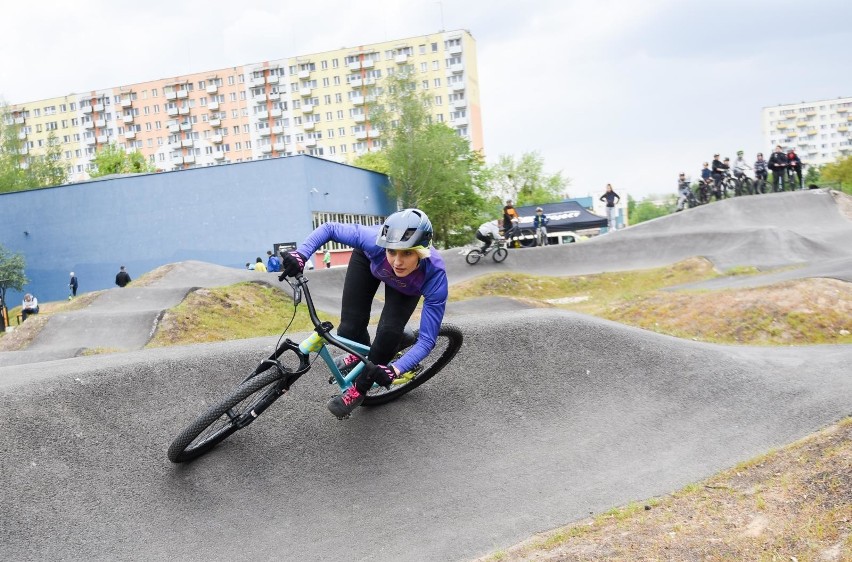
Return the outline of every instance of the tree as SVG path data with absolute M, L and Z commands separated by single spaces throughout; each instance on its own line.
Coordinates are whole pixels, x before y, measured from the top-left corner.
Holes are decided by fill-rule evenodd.
M 852 155 L 839 159 L 833 163 L 827 164 L 820 169 L 820 178 L 823 184 L 835 182 L 839 190 L 844 192 L 852 194 Z
M 644 199 L 638 203 L 628 194 L 628 215 L 630 218 L 630 223 L 634 225 L 656 218 L 670 214 L 674 212 L 676 205 L 677 195 L 667 195 L 664 200 L 663 204 L 659 204 L 649 199 Z
M 387 143 L 381 152 L 382 156 L 364 157 L 358 161 L 365 166 L 380 172 L 386 164 L 386 173 L 389 177 L 391 192 L 402 208 L 415 207 L 422 209 L 429 216 L 435 230 L 435 244 L 447 247 L 469 241 L 483 213 L 485 185 L 484 163 L 481 155 L 472 151 L 468 142 L 443 123 L 431 123 L 428 96 L 417 91 L 415 83 L 408 74 L 402 72 L 387 77 L 382 81 L 383 89 L 370 92 L 381 96 L 367 107 L 371 126 L 379 131 Z
M 67 171 L 61 162 L 61 144 L 52 132 L 48 137 L 47 144 L 42 153 L 33 152 L 27 144 L 21 126 L 15 123 L 7 106 L 1 106 L 0 111 L 0 158 L 0 192 L 12 192 L 63 184 L 67 178 Z
M 517 163 L 513 156 L 501 155 L 495 165 L 490 168 L 489 173 L 492 191 L 502 200 L 511 199 L 518 206 L 557 202 L 567 198 L 566 190 L 571 180 L 562 177 L 561 172 L 551 175 L 545 174 L 543 160 L 537 152 L 523 154 Z
M 133 151 L 129 153 L 112 141 L 110 144 L 98 151 L 92 161 L 93 168 L 90 172 L 90 177 L 95 178 L 113 174 L 144 173 L 156 172 L 156 167 L 145 159 L 144 155 L 136 151 Z
M 24 273 L 25 269 L 25 261 L 22 255 L 9 252 L 1 243 L 0 246 L 0 297 L 6 318 L 8 318 L 8 308 L 6 304 L 6 295 L 7 289 L 13 289 L 21 291 L 28 281 Z
M 389 170 L 389 166 L 385 152 L 377 151 L 379 152 L 366 152 L 356 157 L 353 163 L 354 166 L 388 175 Z

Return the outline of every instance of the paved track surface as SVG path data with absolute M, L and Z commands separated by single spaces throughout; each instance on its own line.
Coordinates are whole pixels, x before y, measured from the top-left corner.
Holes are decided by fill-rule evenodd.
M 269 353 L 275 340 L 267 338 L 0 366 L 0 560 L 290 559 L 297 560 L 465 560 L 508 546 L 532 534 L 611 507 L 669 491 L 806 435 L 852 413 L 852 346 L 761 348 L 711 345 L 677 339 L 554 309 L 527 309 L 511 299 L 486 299 L 450 306 L 447 318 L 465 331 L 465 344 L 456 360 L 433 381 L 393 404 L 360 411 L 342 423 L 327 414 L 324 402 L 334 393 L 320 364 L 258 422 L 195 463 L 178 467 L 167 462 L 164 451 L 179 429 Z M 501 269 L 561 275 L 650 267 L 704 254 L 721 268 L 746 265 L 768 268 L 797 265 L 783 273 L 851 280 L 852 225 L 828 193 L 802 192 L 724 201 L 570 246 L 512 251 L 505 264 L 466 265 L 458 252 L 444 252 L 453 281 Z M 227 284 L 257 275 L 193 262 L 181 265 L 151 287 L 108 291 L 101 307 L 141 313 L 123 316 L 123 322 L 151 330 L 149 311 L 167 308 L 191 287 Z M 318 303 L 332 311 L 338 301 L 343 269 L 310 273 Z M 129 350 L 144 340 L 130 330 L 112 343 Z M 505 330 L 507 318 L 498 311 L 511 312 L 511 333 Z M 50 347 L 46 329 L 37 345 Z M 87 331 L 86 319 L 72 329 Z

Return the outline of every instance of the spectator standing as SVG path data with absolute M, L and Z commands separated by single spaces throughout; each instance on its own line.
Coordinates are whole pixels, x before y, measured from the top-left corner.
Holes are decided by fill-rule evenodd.
M 605 193 L 598 199 L 601 201 L 606 201 L 606 206 L 608 225 L 608 231 L 612 231 L 617 229 L 616 222 L 616 204 L 620 201 L 620 197 L 612 188 L 611 184 L 607 184 Z
M 755 173 L 755 194 L 760 193 L 766 193 L 766 185 L 768 178 L 768 172 L 767 163 L 764 159 L 762 153 L 758 153 L 754 165 L 753 169 Z
M 281 267 L 281 263 L 279 258 L 272 253 L 272 251 L 267 251 L 267 262 L 266 267 L 268 272 L 279 272 Z
M 533 225 L 536 232 L 536 239 L 539 244 L 543 246 L 548 245 L 547 234 L 547 230 L 546 226 L 550 221 L 544 213 L 542 208 L 538 207 L 536 210 L 536 214 L 533 221 Z
M 711 167 L 713 182 L 714 180 L 714 194 L 718 202 L 722 197 L 722 181 L 725 171 L 730 168 L 720 160 L 720 156 L 717 152 L 714 156 Z
M 686 202 L 687 202 L 689 193 L 691 189 L 689 182 L 686 178 L 684 172 L 680 172 L 678 179 L 678 192 L 679 196 L 677 202 L 676 211 L 680 211 L 684 210 Z
M 512 230 L 513 226 L 513 220 L 518 218 L 517 212 L 513 206 L 512 200 L 506 200 L 506 204 L 503 208 L 503 224 L 504 234 Z
M 323 262 L 325 266 L 325 268 L 330 268 L 331 266 L 331 253 L 330 251 L 327 247 L 324 251 L 323 256 Z
M 37 299 L 31 293 L 27 293 L 24 298 L 22 304 L 22 309 L 21 313 L 22 317 L 22 321 L 24 321 L 31 315 L 39 313 L 39 308 Z
M 768 162 L 768 166 L 773 174 L 773 191 L 779 191 L 779 180 L 780 182 L 780 191 L 784 191 L 786 182 L 784 177 L 787 166 L 787 157 L 783 152 L 781 146 L 777 145 Z
M 263 262 L 262 258 L 257 256 L 254 271 L 267 272 L 267 269 Z
M 126 271 L 125 265 L 120 266 L 120 271 L 116 274 L 115 283 L 119 287 L 123 288 L 132 281 L 131 277 Z
M 797 175 L 797 186 L 799 190 L 803 190 L 802 173 L 802 164 L 801 160 L 795 151 L 795 147 L 790 147 L 786 156 L 787 157 L 788 169 L 792 170 Z M 791 190 L 795 190 L 796 186 L 791 186 Z
M 78 287 L 78 280 L 74 272 L 70 272 L 69 291 L 69 300 L 76 296 L 77 291 Z

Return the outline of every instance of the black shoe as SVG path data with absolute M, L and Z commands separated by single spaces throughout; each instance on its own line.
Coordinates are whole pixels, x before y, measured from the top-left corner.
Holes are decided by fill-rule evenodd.
M 327 407 L 329 411 L 339 419 L 343 419 L 349 416 L 353 410 L 362 404 L 366 396 L 360 393 L 355 386 L 351 386 L 340 395 L 334 397 L 328 402 Z

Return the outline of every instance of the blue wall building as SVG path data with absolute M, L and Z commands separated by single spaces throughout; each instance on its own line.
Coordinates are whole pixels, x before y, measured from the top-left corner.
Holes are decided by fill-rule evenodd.
M 43 301 L 67 299 L 69 272 L 76 272 L 80 285 L 78 294 L 113 287 L 118 268 L 124 264 L 133 278 L 162 265 L 187 260 L 198 260 L 237 268 L 262 257 L 278 243 L 299 242 L 313 230 L 314 212 L 385 216 L 396 210 L 396 204 L 386 191 L 388 180 L 385 175 L 306 155 L 279 158 L 153 174 L 141 174 L 0 195 L 3 219 L 0 223 L 0 241 L 9 251 L 24 255 L 29 283 L 24 289 Z M 23 295 L 10 290 L 7 294 L 8 308 L 18 305 Z

